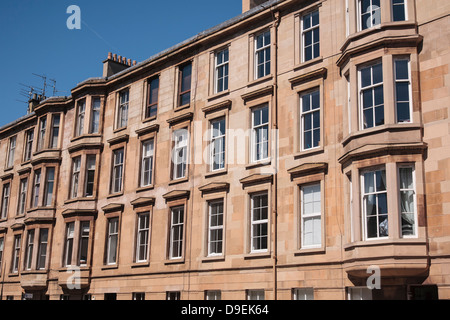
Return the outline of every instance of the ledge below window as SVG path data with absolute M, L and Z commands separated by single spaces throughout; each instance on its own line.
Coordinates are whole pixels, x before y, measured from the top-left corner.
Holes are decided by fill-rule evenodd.
M 217 255 L 219 256 L 209 256 L 203 257 L 201 261 L 202 263 L 217 262 L 221 262 L 225 261 L 225 256 L 221 255 Z
M 319 254 L 325 254 L 326 252 L 325 247 L 318 247 L 316 248 L 301 248 L 294 252 L 294 256 L 308 255 Z
M 267 251 L 268 252 L 262 252 L 248 253 L 244 255 L 244 259 L 246 260 L 255 259 L 266 259 L 271 258 L 271 253 Z
M 167 265 L 182 264 L 186 263 L 185 262 L 184 256 L 183 258 L 172 259 L 168 259 L 164 261 L 164 264 Z

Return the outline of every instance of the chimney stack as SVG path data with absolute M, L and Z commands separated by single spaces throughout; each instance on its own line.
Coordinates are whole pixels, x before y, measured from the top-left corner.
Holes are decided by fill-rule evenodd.
M 116 53 L 112 54 L 113 53 L 109 52 L 108 53 L 107 59 L 103 61 L 103 77 L 109 77 L 132 66 L 136 65 L 136 61 L 131 59 L 127 59 L 126 57 L 122 57 L 121 55 L 117 55 Z
M 31 98 L 28 102 L 28 108 L 27 113 L 29 114 L 34 111 L 35 107 L 43 100 L 43 97 L 40 95 L 36 95 L 38 94 L 34 93 Z

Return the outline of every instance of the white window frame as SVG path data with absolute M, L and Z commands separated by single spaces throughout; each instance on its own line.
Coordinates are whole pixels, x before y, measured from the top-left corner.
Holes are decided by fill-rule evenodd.
M 416 183 L 416 179 L 415 164 L 400 164 L 397 168 L 398 181 L 399 191 L 398 202 L 399 200 L 399 218 L 400 236 L 403 238 L 418 238 L 418 231 L 417 200 Z M 413 202 L 414 200 L 413 207 L 414 211 L 413 214 L 414 218 L 413 231 L 413 235 L 403 235 L 402 226 L 402 218 L 401 197 L 401 193 L 407 191 L 413 191 Z M 406 168 L 411 169 L 413 189 L 401 189 L 401 179 L 400 170 Z
M 319 8 L 316 9 L 311 11 L 305 14 L 301 17 L 301 35 L 302 39 L 301 44 L 302 42 L 301 53 L 301 61 L 304 62 L 310 61 L 319 57 L 320 57 L 320 15 Z M 310 46 L 312 47 L 311 58 L 311 59 L 306 60 L 306 53 L 305 55 L 306 46 L 305 37 L 307 32 L 312 32 L 312 42 Z M 319 23 L 316 25 L 312 26 L 312 14 L 316 12 L 319 16 Z M 304 29 L 304 21 L 307 18 L 311 19 L 310 20 L 311 24 L 310 28 Z M 315 42 L 314 35 L 314 31 L 315 29 L 319 29 L 319 41 Z M 314 56 L 314 46 L 318 43 L 319 45 L 319 52 L 317 56 Z
M 363 29 L 362 18 L 363 13 L 362 12 L 362 1 L 364 0 L 356 0 L 357 2 L 357 12 L 358 16 L 357 20 L 358 24 L 358 31 L 361 31 L 370 29 L 380 25 L 381 23 L 381 1 L 383 0 L 379 0 L 380 2 L 380 6 L 378 10 L 376 11 L 379 11 L 379 19 L 380 19 L 379 23 L 375 24 L 372 23 L 372 21 L 377 17 L 371 13 L 370 16 L 371 20 L 371 24 L 365 29 Z M 371 2 L 370 8 L 371 7 L 374 5 L 372 4 L 374 0 L 370 0 Z
M 224 203 L 223 198 L 219 200 L 213 200 L 208 203 L 208 243 L 207 241 L 208 249 L 208 256 L 223 256 L 224 244 Z M 221 252 L 213 252 L 212 247 L 212 233 L 215 232 L 220 233 L 218 232 L 222 231 L 221 239 L 213 241 L 217 243 L 221 242 Z M 214 214 L 218 220 L 220 215 L 222 219 L 222 224 L 218 224 L 214 226 L 212 225 L 213 211 L 213 206 L 222 204 L 222 211 Z
M 148 261 L 149 238 L 150 230 L 150 212 L 142 212 L 138 214 L 137 224 L 136 243 L 136 262 L 139 263 Z M 145 248 L 143 251 L 144 257 L 140 257 L 141 247 Z M 144 219 L 144 227 L 141 226 L 141 219 Z
M 37 268 L 38 270 L 42 270 L 46 269 L 47 248 L 48 244 L 49 229 L 47 228 L 42 228 L 40 229 L 39 230 L 39 240 L 38 247 L 37 264 Z M 47 233 L 46 237 L 48 238 L 45 240 L 43 240 L 43 231 Z M 43 258 L 43 267 L 41 267 L 41 264 Z
M 54 167 L 47 167 L 46 170 L 44 191 L 44 201 L 43 205 L 49 207 L 47 206 L 52 206 L 54 190 L 55 188 L 56 172 L 56 168 Z M 50 179 L 50 174 L 48 173 L 52 172 L 53 170 L 53 177 L 54 178 Z
M 81 136 L 84 132 L 84 121 L 85 117 L 86 101 L 85 99 L 81 100 L 77 103 L 77 116 L 76 121 L 77 119 L 76 128 L 76 136 Z
M 271 74 L 271 70 L 272 66 L 271 59 L 272 54 L 271 45 L 272 40 L 271 37 L 271 33 L 270 29 L 265 31 L 258 34 L 254 37 L 255 59 L 255 64 L 254 66 L 255 70 L 254 79 L 258 79 L 262 78 Z M 258 66 L 260 65 L 264 65 L 264 71 L 262 75 L 258 75 Z M 263 54 L 264 56 L 264 61 L 262 64 L 258 64 L 258 58 L 259 54 Z M 258 46 L 258 40 L 259 36 L 263 38 L 263 44 L 259 49 Z M 266 34 L 269 34 L 269 43 L 267 44 L 264 39 Z M 269 64 L 269 71 L 267 74 L 266 67 L 267 64 Z M 269 49 L 269 57 L 267 57 L 266 50 L 267 49 Z
M 130 98 L 130 89 L 126 89 L 119 92 L 118 95 L 117 110 L 117 114 L 116 129 L 124 128 L 127 127 L 128 123 L 129 100 Z
M 179 259 L 183 257 L 184 233 L 184 213 L 185 207 L 183 204 L 182 206 L 178 206 L 170 208 L 170 225 L 169 248 L 169 259 Z M 177 253 L 178 254 L 174 255 L 174 245 L 176 241 L 178 244 L 178 248 Z M 176 213 L 178 216 L 178 221 L 176 224 L 174 221 L 174 216 Z
M 21 179 L 19 185 L 19 191 L 18 202 L 17 213 L 19 216 L 25 214 L 26 208 L 27 197 L 28 185 L 28 177 Z
M 229 50 L 230 49 L 226 48 L 224 49 L 216 52 L 215 57 L 215 82 L 214 91 L 215 93 L 219 93 L 228 90 L 229 86 Z M 223 72 L 223 75 L 220 79 L 219 75 L 219 72 L 222 68 Z M 220 88 L 219 83 L 221 79 L 223 80 L 222 84 L 222 88 Z M 219 57 L 221 56 L 223 57 L 223 61 L 219 63 Z M 226 51 L 228 57 L 226 61 L 225 59 L 226 55 L 225 54 Z M 226 78 L 226 83 L 225 81 Z
M 382 86 L 383 90 L 383 110 L 384 118 L 383 123 L 386 124 L 386 107 L 384 77 L 383 63 L 381 60 L 377 60 L 369 64 L 361 65 L 358 69 L 358 97 L 359 95 L 358 104 L 359 102 L 358 108 L 359 114 L 360 130 L 365 130 L 369 129 L 374 128 L 381 125 L 376 125 L 376 119 L 375 110 L 377 106 L 375 103 L 375 88 Z M 372 104 L 373 126 L 371 127 L 364 128 L 364 103 L 363 92 L 367 90 L 372 90 Z M 366 69 L 371 67 L 371 85 L 362 88 L 362 69 Z M 382 82 L 374 84 L 373 81 L 373 70 L 372 68 L 377 65 L 381 65 L 382 75 Z
M 89 129 L 89 133 L 92 134 L 99 133 L 100 129 L 99 127 L 100 123 L 101 98 L 99 97 L 93 97 L 91 103 L 91 116 Z M 95 103 L 98 102 L 98 104 Z
M 2 195 L 1 214 L 1 219 L 6 219 L 8 216 L 9 207 L 9 203 L 11 191 L 11 184 L 12 183 L 8 182 L 4 184 L 3 183 L 2 191 Z
M 116 217 L 108 219 L 107 224 L 107 235 L 106 258 L 106 264 L 109 265 L 115 265 L 117 264 L 118 252 L 119 230 L 119 217 Z M 115 254 L 114 260 L 111 259 L 113 258 L 111 254 L 114 252 Z M 112 240 L 115 238 L 115 245 Z M 113 249 L 113 243 L 115 247 Z
M 27 233 L 27 240 L 25 256 L 24 269 L 27 270 L 31 270 L 32 266 L 32 262 L 34 247 L 35 229 L 29 229 Z
M 268 252 L 269 248 L 269 218 L 270 214 L 269 209 L 269 195 L 267 191 L 263 191 L 250 195 L 250 253 Z M 259 239 L 264 237 L 264 235 L 258 234 L 260 235 L 255 235 L 254 230 L 254 226 L 260 225 L 264 225 L 265 223 L 267 227 L 267 234 L 265 235 L 266 239 L 267 239 L 266 244 L 266 248 L 259 249 L 255 249 L 256 244 L 255 241 Z M 254 220 L 254 210 L 260 210 L 266 208 L 267 212 L 267 219 Z M 267 205 L 265 208 L 264 206 L 260 207 L 255 207 L 255 197 L 267 196 Z
M 95 178 L 96 164 L 96 155 L 91 154 L 93 155 L 87 155 L 86 160 L 85 177 L 84 196 L 87 197 L 93 197 L 94 195 Z M 90 184 L 92 184 L 92 194 L 88 194 L 87 192 L 89 183 Z M 90 181 L 89 177 L 91 172 L 93 172 L 92 177 L 92 181 Z
M 189 149 L 189 133 L 187 128 L 181 128 L 174 131 L 172 136 L 173 138 L 174 144 L 171 156 L 172 168 L 172 180 L 175 180 L 185 178 L 187 175 L 188 164 L 189 154 L 188 155 Z M 176 169 L 181 165 L 182 172 L 178 176 L 178 170 Z M 182 151 L 183 155 L 181 158 L 178 156 L 180 151 Z M 179 137 L 182 140 L 178 140 Z
M 210 142 L 210 171 L 217 171 L 225 169 L 226 153 L 226 117 L 220 117 L 210 121 L 210 129 L 211 133 Z M 214 123 L 221 123 L 223 120 L 224 131 L 223 135 L 220 130 L 214 129 Z M 215 169 L 215 158 L 218 154 L 221 161 L 223 153 L 223 163 L 219 162 L 219 167 Z M 220 141 L 219 144 L 220 147 L 218 151 L 216 150 L 215 145 L 215 141 Z M 220 126 L 221 129 L 221 125 Z
M 91 231 L 91 225 L 90 221 L 81 221 L 79 227 L 80 232 L 79 235 L 79 241 L 78 239 L 79 245 L 77 259 L 77 264 L 80 266 L 86 266 L 89 254 L 89 242 Z M 86 249 L 86 260 L 82 260 L 81 257 L 84 253 L 83 250 Z M 84 241 L 87 241 L 86 247 L 82 246 Z M 83 228 L 87 225 L 87 229 Z
M 255 163 L 263 161 L 268 160 L 270 156 L 269 153 L 269 144 L 270 136 L 269 138 L 270 110 L 269 106 L 267 103 L 261 106 L 256 107 L 251 110 L 251 123 L 252 127 L 251 138 L 251 162 Z M 261 121 L 260 125 L 255 125 L 254 119 L 254 115 L 256 111 L 267 109 L 268 116 L 267 121 L 263 123 L 262 111 L 260 119 Z M 264 148 L 259 151 L 260 153 L 257 152 L 257 142 L 256 135 L 261 135 L 262 140 L 258 143 Z M 264 140 L 264 131 L 265 127 L 267 131 L 267 141 Z M 264 149 L 265 147 L 268 156 L 264 157 Z
M 411 71 L 411 67 L 410 58 L 408 57 L 394 57 L 393 61 L 393 65 L 394 71 L 393 69 L 394 81 L 394 99 L 395 117 L 396 123 L 402 124 L 403 123 L 412 123 L 413 121 L 413 107 L 412 90 Z M 409 121 L 404 121 L 400 122 L 398 121 L 397 94 L 397 83 L 407 83 L 408 85 L 408 95 L 409 111 L 410 117 Z M 399 61 L 407 61 L 408 75 L 408 79 L 397 79 L 396 68 L 396 62 Z M 401 101 L 404 102 L 406 101 Z
M 42 150 L 44 148 L 45 142 L 46 130 L 47 122 L 47 118 L 48 117 L 44 116 L 39 119 L 39 126 L 38 145 L 38 151 Z
M 123 188 L 124 165 L 125 155 L 125 149 L 123 148 L 119 148 L 114 150 L 113 151 L 113 158 L 111 180 L 111 194 L 122 192 Z M 116 180 L 120 181 L 117 187 L 119 189 L 116 189 Z
M 389 229 L 387 236 L 379 236 L 379 224 L 378 219 L 380 215 L 386 216 L 388 222 L 390 218 L 389 208 L 387 205 L 387 209 L 389 211 L 385 214 L 378 214 L 378 199 L 377 195 L 384 193 L 386 194 L 387 203 L 389 202 L 388 195 L 388 188 L 387 184 L 388 182 L 387 171 L 385 166 L 383 165 L 362 170 L 360 173 L 361 189 L 361 204 L 362 208 L 361 213 L 362 211 L 362 222 L 364 241 L 370 241 L 384 239 L 389 239 Z M 367 217 L 367 209 L 365 197 L 369 195 L 376 195 L 376 213 L 375 217 L 377 218 L 377 237 L 368 238 Z M 386 190 L 381 191 L 377 190 L 366 194 L 365 191 L 365 180 L 364 175 L 369 172 L 374 174 L 378 171 L 385 171 L 386 183 Z M 376 181 L 374 177 L 374 184 L 376 187 Z
M 153 174 L 154 152 L 154 148 L 155 146 L 153 137 L 150 139 L 142 142 L 141 170 L 140 181 L 140 186 L 142 187 L 149 186 L 153 184 Z M 145 170 L 147 164 L 148 166 L 148 170 Z
M 25 132 L 25 141 L 24 160 L 25 162 L 31 160 L 32 155 L 32 151 L 34 136 L 34 129 L 31 129 Z
M 34 171 L 33 183 L 32 196 L 32 202 L 31 204 L 32 208 L 38 207 L 39 205 L 39 196 L 41 184 L 42 169 L 38 169 Z
M 301 232 L 301 249 L 310 248 L 320 248 L 322 245 L 322 237 L 323 233 L 322 226 L 322 194 L 321 181 L 316 183 L 308 184 L 300 186 L 301 204 L 301 224 L 300 228 Z M 307 214 L 305 212 L 305 198 L 304 189 L 307 188 L 317 187 L 317 185 L 319 189 L 320 207 L 320 212 L 314 212 Z M 305 221 L 311 219 L 316 220 L 314 219 L 320 218 L 320 243 L 314 243 L 309 245 L 305 245 Z
M 75 222 L 67 222 L 66 225 L 65 245 L 64 250 L 64 259 L 63 264 L 66 268 L 72 266 L 73 261 L 72 260 L 74 246 L 75 232 Z
M 17 136 L 14 136 L 9 139 L 9 141 L 7 163 L 7 168 L 10 168 L 14 166 L 14 160 L 17 138 Z
M 246 295 L 246 299 L 249 300 L 265 300 L 265 291 L 262 289 L 250 289 L 252 290 L 247 290 Z
M 314 289 L 312 288 L 294 288 L 292 291 L 292 300 L 314 300 Z
M 52 149 L 56 148 L 58 147 L 59 131 L 61 123 L 61 115 L 59 114 L 53 114 L 52 116 L 52 120 L 51 133 L 49 141 L 49 148 Z M 57 122 L 56 120 L 57 118 Z
M 321 130 L 322 132 L 321 123 L 321 119 L 322 115 L 321 108 L 321 101 L 320 90 L 321 89 L 317 88 L 312 90 L 307 91 L 300 94 L 300 132 L 301 150 L 304 151 L 316 149 L 321 147 L 322 142 L 320 138 L 322 137 Z M 313 118 L 315 113 L 319 112 L 319 142 L 317 146 L 312 146 L 308 148 L 305 147 L 305 143 L 306 143 L 304 135 L 305 135 L 305 116 L 309 114 L 313 115 L 312 116 L 311 121 L 311 129 L 308 131 L 311 131 L 311 141 L 314 142 L 314 132 L 317 128 L 313 126 L 314 123 Z M 305 112 L 303 110 L 303 97 L 310 94 L 310 105 L 311 109 Z M 319 103 L 318 108 L 312 109 L 312 93 L 318 93 L 319 99 Z
M 72 169 L 71 194 L 71 198 L 77 198 L 78 196 L 78 188 L 80 180 L 81 162 L 81 156 L 78 156 L 72 159 Z
M 18 273 L 19 270 L 21 245 L 22 235 L 20 234 L 18 234 L 14 236 L 14 244 L 13 253 L 12 266 L 12 270 L 11 268 L 12 273 Z
M 219 290 L 206 290 L 205 293 L 205 300 L 221 300 L 221 291 Z

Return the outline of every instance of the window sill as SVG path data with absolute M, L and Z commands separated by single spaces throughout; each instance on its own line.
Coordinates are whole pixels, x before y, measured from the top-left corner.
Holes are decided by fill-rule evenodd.
M 186 182 L 189 180 L 188 177 L 184 177 L 186 178 L 175 179 L 177 180 L 172 180 L 167 184 L 169 185 L 173 185 Z
M 8 275 L 8 277 L 19 277 L 19 273 L 17 272 L 10 272 Z
M 118 197 L 123 196 L 124 192 L 122 190 L 121 192 L 110 194 L 107 196 L 107 199 Z
M 64 204 L 68 204 L 76 202 L 87 201 L 95 201 L 97 200 L 96 197 L 77 197 L 79 198 L 75 198 L 69 199 L 64 201 Z
M 254 163 L 248 164 L 245 167 L 246 171 L 247 170 L 260 167 L 271 165 L 271 159 L 269 158 L 270 159 L 259 161 Z
M 357 241 L 346 244 L 343 247 L 345 251 L 352 250 L 361 247 L 383 246 L 390 245 L 426 245 L 427 242 L 425 238 L 402 238 L 394 239 L 386 238 L 384 239 L 376 239 Z
M 29 159 L 21 163 L 21 166 L 25 166 L 26 165 L 31 164 L 31 160 L 33 159 Z
M 181 264 L 185 263 L 185 261 L 184 256 L 183 258 L 171 259 L 165 260 L 164 263 L 166 265 Z
M 190 103 L 180 106 L 175 107 L 174 110 L 176 112 L 186 109 L 190 108 Z
M 150 264 L 149 261 L 145 261 L 147 262 L 134 262 L 131 266 L 131 268 L 138 268 L 145 267 L 149 267 Z
M 223 175 L 228 173 L 228 171 L 225 167 L 225 169 L 221 169 L 216 171 L 212 171 L 205 173 L 204 177 L 207 178 L 214 177 L 219 175 Z
M 58 269 L 57 270 L 57 271 L 62 272 L 67 272 L 73 270 L 75 267 L 77 270 L 84 271 L 89 271 L 90 269 L 90 267 L 85 265 L 81 266 L 78 266 L 74 265 L 72 266 L 65 266 Z
M 151 116 L 153 117 L 149 117 L 142 120 L 143 124 L 144 123 L 150 122 L 157 119 L 157 116 Z
M 253 259 L 264 259 L 271 258 L 271 253 L 268 251 L 264 252 L 262 252 L 248 253 L 244 255 L 244 259 L 246 260 Z
M 369 135 L 381 132 L 387 131 L 416 130 L 423 129 L 423 125 L 416 123 L 396 123 L 394 124 L 386 124 L 366 129 L 362 129 L 357 131 L 352 132 L 342 140 L 342 145 L 346 145 L 352 140 Z
M 127 129 L 127 126 L 119 128 L 113 130 L 113 132 L 114 134 L 125 130 Z
M 319 57 L 303 62 L 294 66 L 294 71 L 308 67 L 312 65 L 317 64 L 323 62 L 323 56 L 319 56 Z
M 105 265 L 100 269 L 103 270 L 111 270 L 118 269 L 118 265 L 116 264 L 112 265 Z
M 12 167 L 4 168 L 4 172 L 10 171 L 13 170 L 14 166 L 10 166 Z
M 309 156 L 324 152 L 324 148 L 322 145 L 321 147 L 317 147 L 312 149 L 305 150 L 297 152 L 293 155 L 295 160 L 300 158 Z
M 152 190 L 154 189 L 154 185 L 153 184 L 151 185 L 140 187 L 139 186 L 136 190 L 136 192 L 142 192 Z
M 325 247 L 312 247 L 310 248 L 302 248 L 294 252 L 294 256 L 306 255 L 313 254 L 325 254 L 326 252 Z
M 72 142 L 84 139 L 85 138 L 101 138 L 101 134 L 96 133 L 93 133 L 89 134 L 84 134 L 74 137 L 69 141 Z
M 202 258 L 201 262 L 203 263 L 216 262 L 220 262 L 225 261 L 225 256 L 223 255 L 219 255 L 215 256 L 207 256 Z
M 56 210 L 56 207 L 54 206 L 40 206 L 38 207 L 30 208 L 26 210 L 27 214 L 30 213 L 37 211 L 48 210 Z
M 226 96 L 230 94 L 230 90 L 228 89 L 211 95 L 210 96 L 206 98 L 208 99 L 206 100 L 210 101 Z
M 273 75 L 271 74 L 268 75 L 257 79 L 255 79 L 251 81 L 247 84 L 247 87 L 255 86 L 256 85 L 273 79 Z
M 46 269 L 40 269 L 38 270 L 25 270 L 21 271 L 21 273 L 19 274 L 24 275 L 41 274 L 47 274 L 48 272 L 48 270 Z

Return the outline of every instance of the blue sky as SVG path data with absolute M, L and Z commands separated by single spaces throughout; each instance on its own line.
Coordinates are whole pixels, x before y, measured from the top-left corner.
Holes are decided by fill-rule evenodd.
M 70 95 L 70 91 L 78 83 L 90 77 L 102 76 L 102 62 L 110 51 L 140 62 L 159 52 L 183 41 L 200 32 L 241 14 L 241 0 L 195 0 L 191 1 L 181 0 L 164 1 L 148 0 L 108 0 L 0 0 L 0 55 L 1 67 L 0 88 L 0 126 L 7 124 L 26 114 L 26 103 L 17 100 L 27 101 L 27 98 L 21 95 L 21 89 L 27 89 L 19 84 L 42 87 L 42 79 L 32 74 L 40 74 L 56 80 L 57 96 Z M 80 6 L 82 23 L 81 30 L 69 30 L 66 25 L 67 19 L 71 16 L 65 12 L 70 5 Z M 52 88 L 48 87 L 47 91 L 52 95 Z

